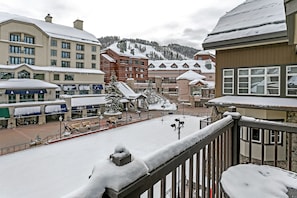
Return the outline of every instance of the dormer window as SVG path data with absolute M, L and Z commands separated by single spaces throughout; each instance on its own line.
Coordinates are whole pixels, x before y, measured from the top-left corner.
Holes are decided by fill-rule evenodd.
M 175 64 L 171 65 L 171 68 L 178 68 L 178 66 L 174 63 Z
M 189 65 L 185 63 L 184 65 L 183 63 L 183 68 L 189 68 Z
M 163 63 L 158 67 L 161 68 L 166 68 L 166 67 Z
M 200 68 L 200 65 L 197 63 L 195 63 L 194 67 L 196 68 Z
M 156 67 L 152 64 L 151 64 L 147 67 L 150 68 L 154 68 Z

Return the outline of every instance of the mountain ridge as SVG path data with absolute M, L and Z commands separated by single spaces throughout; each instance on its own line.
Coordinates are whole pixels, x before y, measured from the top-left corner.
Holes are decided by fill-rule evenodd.
M 98 38 L 101 44 L 103 49 L 107 48 L 113 45 L 117 45 L 117 46 L 121 52 L 130 50 L 132 55 L 136 50 L 146 56 L 148 59 L 153 60 L 180 60 L 193 59 L 194 55 L 198 52 L 201 50 L 199 50 L 194 48 L 173 43 L 166 46 L 162 46 L 158 43 L 155 41 L 150 41 L 142 39 L 137 38 L 135 39 L 131 38 L 127 39 L 128 38 L 121 39 L 117 36 L 104 36 L 106 37 L 102 37 Z

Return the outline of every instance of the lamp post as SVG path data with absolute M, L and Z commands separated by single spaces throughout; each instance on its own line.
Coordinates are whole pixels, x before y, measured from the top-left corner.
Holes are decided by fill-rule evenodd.
M 181 119 L 176 118 L 175 121 L 176 122 L 178 123 L 176 124 L 177 123 L 171 124 L 172 129 L 173 127 L 174 129 L 175 131 L 177 128 L 178 132 L 178 140 L 180 140 L 180 130 L 184 125 L 184 121 L 179 120 Z M 179 198 L 180 196 L 180 188 L 179 184 L 180 176 L 180 166 L 178 166 L 178 187 L 177 185 L 178 191 L 178 195 L 177 197 Z
M 61 132 L 62 134 L 61 130 L 62 132 L 61 126 L 62 128 L 61 124 L 62 126 L 63 117 L 61 116 L 59 116 L 60 128 L 60 140 L 62 136 Z
M 150 119 L 149 106 L 147 106 L 148 117 L 148 121 Z
M 165 108 L 165 105 L 164 104 L 160 107 L 163 109 L 162 112 L 162 123 L 163 121 L 164 112 Z

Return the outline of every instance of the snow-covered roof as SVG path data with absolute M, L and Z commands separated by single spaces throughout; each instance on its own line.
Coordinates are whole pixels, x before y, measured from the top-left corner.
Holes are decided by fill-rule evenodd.
M 176 80 L 187 80 L 191 81 L 196 80 L 202 80 L 206 78 L 206 77 L 195 72 L 191 70 L 190 70 L 186 72 L 177 77 Z
M 101 54 L 102 56 L 110 62 L 116 62 L 114 59 L 107 54 Z
M 79 42 L 88 43 L 96 45 L 100 45 L 100 43 L 96 37 L 90 33 L 86 32 L 87 31 L 77 29 L 73 27 L 66 26 L 52 23 L 26 17 L 8 13 L 4 12 L 0 12 L 0 24 L 11 20 L 23 22 L 36 25 L 39 28 L 46 34 L 49 36 L 54 38 L 65 39 Z
M 273 40 L 278 39 L 285 40 L 287 36 L 286 19 L 285 17 L 284 2 L 283 0 L 246 0 L 245 2 L 236 7 L 232 10 L 220 18 L 216 26 L 203 42 L 204 49 L 213 49 L 242 43 L 251 42 L 267 42 L 267 40 Z
M 95 96 L 87 97 L 82 97 L 84 96 L 78 97 L 72 97 L 71 100 L 71 106 L 74 107 L 90 106 L 93 105 L 106 104 L 106 102 L 105 95 L 100 95 L 102 96 L 93 97 Z
M 207 50 L 201 50 L 199 51 L 195 54 L 194 55 L 194 56 L 199 55 L 206 55 L 214 57 L 216 56 L 209 51 Z
M 107 48 L 103 50 L 105 50 L 109 49 L 115 52 L 120 56 L 124 56 L 132 58 L 145 59 L 149 59 L 144 55 L 143 55 L 138 48 L 134 48 L 134 50 L 133 48 L 134 54 L 131 53 L 131 50 L 127 49 L 127 51 L 121 52 L 121 50 L 117 47 L 117 43 L 115 43 L 110 46 Z
M 215 73 L 215 64 L 213 61 L 209 60 L 149 60 L 148 66 L 149 65 L 148 69 L 149 71 L 160 70 L 199 70 L 203 73 Z
M 62 67 L 48 66 L 40 66 L 24 64 L 20 64 L 16 65 L 0 65 L 0 69 L 13 70 L 17 69 L 17 68 L 25 66 L 33 70 L 38 71 L 46 71 L 57 72 L 74 73 L 81 73 L 98 74 L 105 74 L 101 70 L 95 69 L 73 68 Z
M 58 86 L 54 84 L 39 80 L 35 79 L 10 79 L 6 80 L 1 80 L 0 83 L 0 89 L 54 89 L 58 88 Z
M 209 89 L 214 89 L 215 87 L 215 81 L 206 81 L 201 79 L 197 79 L 192 81 L 191 82 L 190 80 L 189 85 L 195 85 L 200 84 L 204 85 Z
M 259 109 L 259 108 L 263 109 L 282 110 L 290 110 L 297 109 L 297 99 L 295 98 L 290 98 L 270 97 L 246 96 L 224 96 L 218 98 L 212 99 L 208 101 L 207 105 L 214 106 L 234 106 L 246 108 L 255 108 Z
M 126 83 L 122 82 L 116 82 L 115 84 L 119 91 L 123 94 L 126 99 L 136 99 L 142 94 L 135 93 Z

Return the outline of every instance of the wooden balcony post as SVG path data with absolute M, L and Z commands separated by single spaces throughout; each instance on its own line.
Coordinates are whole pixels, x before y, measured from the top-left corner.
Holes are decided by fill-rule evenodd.
M 231 144 L 232 153 L 231 160 L 233 166 L 239 164 L 240 162 L 240 128 L 238 124 L 239 121 L 241 117 L 241 114 L 238 112 L 236 112 L 236 107 L 232 106 L 228 108 L 228 112 L 226 112 L 225 111 L 224 116 L 231 115 L 233 120 L 234 120 L 234 126 L 232 127 Z

